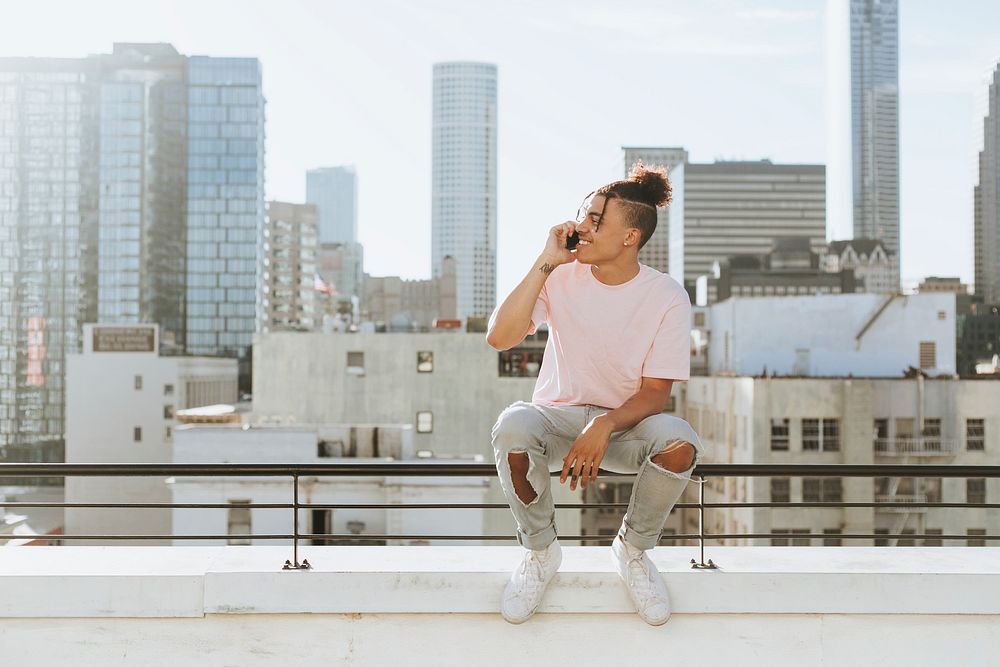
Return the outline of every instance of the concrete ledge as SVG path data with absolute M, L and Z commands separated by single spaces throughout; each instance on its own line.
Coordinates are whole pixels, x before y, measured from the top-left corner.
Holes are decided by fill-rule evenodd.
M 207 614 L 384 614 L 497 613 L 502 588 L 520 557 L 520 547 L 302 547 L 300 552 L 315 568 L 308 571 L 281 571 L 281 566 L 291 553 L 290 547 L 66 547 L 0 548 L 0 618 L 123 617 L 201 617 Z M 688 562 L 699 553 L 694 547 L 659 547 L 651 555 L 667 581 L 675 614 L 1000 614 L 1000 548 L 936 547 L 893 548 L 719 547 L 705 549 L 719 570 L 692 570 Z M 612 569 L 609 548 L 565 546 L 563 566 L 547 592 L 541 613 L 635 614 L 620 581 Z

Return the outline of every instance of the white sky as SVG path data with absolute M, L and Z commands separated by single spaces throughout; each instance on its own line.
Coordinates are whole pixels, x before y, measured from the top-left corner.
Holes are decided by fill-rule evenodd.
M 267 198 L 303 201 L 306 168 L 355 163 L 359 174 L 359 228 L 369 274 L 424 278 L 430 274 L 431 64 L 460 59 L 495 62 L 499 67 L 498 286 L 500 299 L 514 286 L 540 250 L 548 227 L 572 216 L 582 195 L 621 173 L 621 145 L 680 145 L 696 160 L 769 158 L 777 162 L 826 162 L 824 8 L 823 1 L 735 0 L 592 2 L 492 2 L 461 0 L 334 2 L 226 0 L 7 2 L 0 3 L 0 56 L 80 56 L 110 52 L 113 41 L 167 41 L 187 55 L 254 56 L 262 61 L 267 110 Z M 976 97 L 982 95 L 984 74 L 1000 54 L 1000 4 L 957 0 L 945 7 L 934 0 L 907 0 L 900 9 L 902 274 L 911 283 L 926 275 L 972 276 L 972 188 L 975 181 Z

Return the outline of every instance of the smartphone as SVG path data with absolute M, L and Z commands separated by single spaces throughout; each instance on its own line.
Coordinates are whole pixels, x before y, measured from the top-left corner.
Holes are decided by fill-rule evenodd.
M 576 248 L 579 241 L 579 233 L 575 231 L 567 237 L 566 248 L 569 250 L 573 250 Z

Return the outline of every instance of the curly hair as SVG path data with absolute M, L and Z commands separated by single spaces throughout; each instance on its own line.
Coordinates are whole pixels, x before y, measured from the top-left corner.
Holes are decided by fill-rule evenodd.
M 668 205 L 671 200 L 672 187 L 664 169 L 647 167 L 637 161 L 630 170 L 628 178 L 608 184 L 598 189 L 595 194 L 605 195 L 606 200 L 617 199 L 624 216 L 624 221 L 627 226 L 639 229 L 641 236 L 638 248 L 642 248 L 655 231 L 657 223 L 656 208 Z

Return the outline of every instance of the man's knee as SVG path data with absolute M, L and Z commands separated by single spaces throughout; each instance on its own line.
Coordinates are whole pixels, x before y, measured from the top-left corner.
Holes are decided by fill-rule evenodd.
M 674 472 L 684 472 L 692 468 L 696 460 L 697 451 L 693 444 L 684 440 L 676 440 L 669 444 L 663 450 L 651 457 L 652 462 L 659 467 Z
M 540 415 L 529 405 L 520 404 L 510 407 L 501 414 L 492 430 L 492 444 L 497 452 L 511 452 L 513 447 L 523 449 L 539 437 L 539 425 Z

